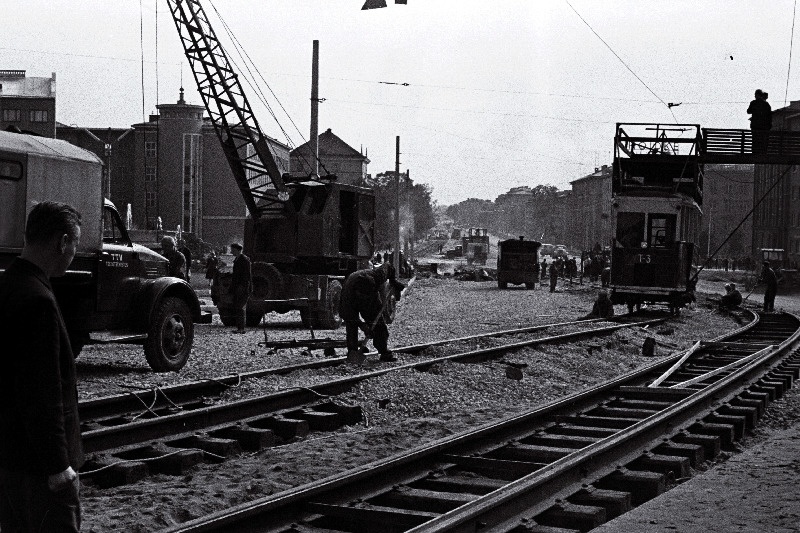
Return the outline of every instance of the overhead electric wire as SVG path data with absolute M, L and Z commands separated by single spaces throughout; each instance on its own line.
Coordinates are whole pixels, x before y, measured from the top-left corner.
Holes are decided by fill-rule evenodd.
M 633 70 L 614 50 L 592 27 L 571 4 L 568 0 L 564 0 L 567 4 L 594 34 L 625 67 L 649 92 L 668 108 L 677 124 L 677 119 L 672 111 L 670 106 L 648 86 L 641 77 L 636 74 Z
M 438 111 L 446 111 L 466 113 L 486 114 L 498 116 L 506 116 L 540 118 L 558 121 L 603 124 L 616 124 L 616 121 L 609 121 L 582 119 L 576 119 L 524 113 L 501 113 L 479 110 L 461 109 L 406 105 L 382 103 L 342 100 L 334 98 L 328 98 L 327 101 L 334 102 L 340 102 L 359 105 L 368 105 L 380 107 L 391 107 L 409 109 L 414 109 Z
M 418 124 L 412 124 L 397 122 L 399 124 L 440 133 L 461 139 L 484 143 L 499 149 L 509 150 L 535 154 L 552 161 L 566 164 L 584 166 L 588 166 L 588 163 L 556 158 L 546 154 L 529 150 L 523 150 L 518 147 L 510 146 L 502 146 L 492 143 L 485 139 L 479 139 L 442 130 Z M 374 115 L 374 114 L 359 109 L 355 109 L 345 106 L 339 106 L 342 108 L 357 114 Z
M 796 0 L 794 2 L 792 23 L 789 54 L 789 58 L 787 72 L 787 78 L 785 91 L 784 104 L 785 108 L 788 104 L 788 90 L 790 77 L 791 65 L 793 46 L 793 39 L 794 31 L 796 16 Z
M 252 81 L 245 76 L 243 76 L 248 85 L 255 91 L 258 99 L 268 110 L 273 119 L 283 134 L 290 148 L 295 148 L 294 144 L 288 133 L 281 124 L 263 92 L 255 82 L 255 77 L 251 71 L 250 64 L 264 84 L 269 90 L 275 100 L 300 136 L 304 143 L 307 142 L 301 131 L 281 102 L 247 52 L 238 40 L 213 3 L 209 1 L 212 7 L 223 26 L 234 47 L 242 60 L 248 73 L 252 77 Z M 331 174 L 318 156 L 317 161 L 326 174 Z M 300 153 L 299 155 L 310 168 L 314 168 L 304 154 Z M 239 68 L 231 57 L 231 61 L 237 68 Z
M 784 171 L 781 174 L 754 205 L 752 209 L 747 213 L 736 227 L 732 230 L 730 232 L 723 242 L 717 247 L 713 253 L 708 256 L 703 264 L 692 277 L 690 281 L 695 282 L 699 277 L 700 273 L 711 260 L 731 238 L 754 212 L 758 207 L 784 178 L 792 167 L 792 165 L 788 165 Z M 712 238 L 709 232 L 709 240 Z

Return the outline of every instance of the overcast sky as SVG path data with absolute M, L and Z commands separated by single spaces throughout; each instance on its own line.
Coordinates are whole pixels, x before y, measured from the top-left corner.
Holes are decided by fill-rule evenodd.
M 236 63 L 243 67 L 217 14 L 217 10 L 270 87 L 260 85 L 277 117 L 277 123 L 249 85 L 244 87 L 264 132 L 295 147 L 308 141 L 312 40 L 320 40 L 320 132 L 329 128 L 351 146 L 368 152 L 370 174 L 395 169 L 395 137 L 400 135 L 402 172 L 409 168 L 413 181 L 431 185 L 435 201 L 446 205 L 472 197 L 491 199 L 515 186 L 546 184 L 562 188 L 611 160 L 616 122 L 692 123 L 706 127 L 749 128 L 746 109 L 756 87 L 768 91 L 773 110 L 800 96 L 798 49 L 790 66 L 794 0 L 671 0 L 547 0 L 408 0 L 408 4 L 361 12 L 362 0 L 209 0 L 203 3 L 217 34 Z M 25 69 L 29 76 L 57 76 L 57 121 L 89 127 L 127 127 L 153 112 L 157 103 L 175 103 L 182 78 L 188 102 L 202 105 L 165 0 L 1 0 L 0 17 L 4 22 L 0 50 L 0 69 Z

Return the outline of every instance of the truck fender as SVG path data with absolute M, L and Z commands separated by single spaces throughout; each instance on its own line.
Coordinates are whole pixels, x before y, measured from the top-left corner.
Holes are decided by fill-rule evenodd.
M 199 300 L 195 292 L 186 281 L 175 277 L 160 277 L 160 278 L 145 280 L 135 300 L 135 314 L 143 320 L 142 327 L 147 327 L 151 322 L 161 300 L 166 297 L 176 297 L 185 301 L 191 311 L 195 324 L 199 321 L 201 312 Z

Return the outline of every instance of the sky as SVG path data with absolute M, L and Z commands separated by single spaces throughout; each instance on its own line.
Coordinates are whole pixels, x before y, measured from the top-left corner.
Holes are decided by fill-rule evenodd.
M 800 98 L 800 50 L 792 46 L 796 0 L 602 0 L 407 0 L 409 4 L 362 11 L 363 0 L 204 0 L 204 7 L 218 36 L 243 77 L 248 73 L 226 26 L 251 61 L 257 87 L 242 83 L 263 132 L 295 148 L 309 139 L 312 41 L 320 40 L 319 132 L 328 129 L 369 158 L 369 174 L 395 169 L 396 137 L 400 137 L 400 169 L 418 183 L 429 184 L 436 202 L 445 206 L 470 198 L 494 199 L 514 186 L 553 185 L 561 189 L 612 160 L 616 122 L 681 123 L 717 128 L 749 128 L 747 106 L 757 88 L 767 91 L 773 110 Z M 0 45 L 0 69 L 20 69 L 35 77 L 56 74 L 56 121 L 87 127 L 125 127 L 146 119 L 159 103 L 175 103 L 182 83 L 188 103 L 202 104 L 165 0 L 1 0 L 0 19 L 5 20 Z

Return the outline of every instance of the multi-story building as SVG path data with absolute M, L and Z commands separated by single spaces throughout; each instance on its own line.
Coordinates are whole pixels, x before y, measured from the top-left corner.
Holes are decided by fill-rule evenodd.
M 602 247 L 610 245 L 612 235 L 611 231 L 612 225 L 611 215 L 612 207 L 612 174 L 611 169 L 608 165 L 604 165 L 585 177 L 571 181 L 572 191 L 570 204 L 568 209 L 569 219 L 565 222 L 568 227 L 568 245 L 581 250 L 587 251 L 592 249 L 598 244 Z
M 52 138 L 56 136 L 55 115 L 56 83 L 56 76 L 54 72 L 51 78 L 41 77 L 26 77 L 26 70 L 0 70 L 0 129 L 12 128 L 23 132 Z
M 530 229 L 530 221 L 532 212 L 535 208 L 535 200 L 534 191 L 528 186 L 513 187 L 509 191 L 498 196 L 495 201 L 495 206 L 498 224 L 498 231 L 504 235 L 513 236 L 526 235 Z M 533 239 L 532 235 L 527 235 L 527 237 Z
M 754 206 L 752 248 L 756 260 L 761 259 L 761 249 L 779 249 L 784 250 L 786 264 L 796 268 L 800 263 L 800 166 L 774 165 L 756 164 L 755 171 L 753 197 Z M 800 101 L 792 101 L 789 106 L 774 110 L 772 120 L 772 130 L 800 131 Z
M 746 164 L 707 164 L 704 169 L 703 186 L 703 202 L 698 245 L 698 252 L 701 257 L 708 257 L 717 250 L 716 259 L 741 259 L 752 256 L 751 243 L 752 245 L 753 219 L 749 214 L 753 206 L 753 193 L 754 165 Z
M 58 136 L 92 151 L 105 160 L 109 174 L 107 195 L 123 212 L 130 204 L 133 227 L 140 229 L 156 229 L 160 222 L 162 229 L 174 232 L 177 227 L 217 246 L 222 246 L 242 239 L 247 210 L 211 122 L 203 117 L 205 107 L 186 103 L 182 91 L 177 103 L 157 105 L 158 113 L 150 116 L 148 121 L 124 129 L 86 128 L 58 125 Z M 282 172 L 289 168 L 289 147 L 268 137 L 268 143 Z
M 337 182 L 341 183 L 358 185 L 363 184 L 367 176 L 367 166 L 370 161 L 367 156 L 351 147 L 332 132 L 330 128 L 318 136 L 319 175 L 333 174 L 337 176 Z M 308 175 L 313 173 L 313 167 L 314 159 L 310 142 L 306 142 L 291 151 L 290 168 L 291 173 L 295 175 Z

